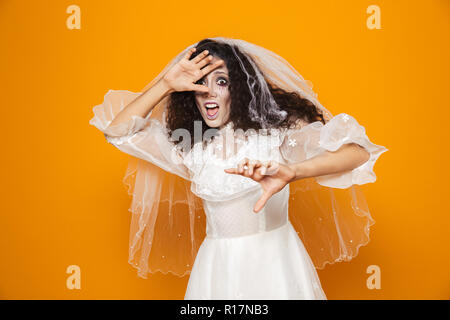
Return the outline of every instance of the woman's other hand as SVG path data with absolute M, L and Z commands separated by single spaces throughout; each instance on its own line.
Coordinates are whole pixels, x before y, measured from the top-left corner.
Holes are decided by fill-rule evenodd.
M 263 208 L 270 197 L 281 190 L 290 182 L 294 179 L 295 173 L 292 168 L 274 161 L 270 161 L 262 162 L 258 160 L 251 160 L 246 158 L 239 162 L 237 168 L 233 168 L 225 169 L 225 172 L 232 174 L 238 174 L 252 179 L 260 183 L 263 190 L 263 194 L 256 203 L 254 207 L 254 212 L 257 213 Z

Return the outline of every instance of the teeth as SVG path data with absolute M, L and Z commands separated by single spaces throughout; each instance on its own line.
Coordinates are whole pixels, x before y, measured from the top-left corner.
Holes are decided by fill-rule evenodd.
M 210 103 L 209 103 L 205 105 L 207 109 L 208 108 L 213 108 L 218 107 L 218 104 Z

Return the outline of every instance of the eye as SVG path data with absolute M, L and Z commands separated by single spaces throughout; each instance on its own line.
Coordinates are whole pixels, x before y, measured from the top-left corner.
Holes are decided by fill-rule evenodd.
M 202 84 L 204 81 L 204 79 L 201 79 L 196 82 L 194 83 L 197 84 Z
M 228 80 L 226 78 L 222 77 L 221 77 L 217 79 L 218 84 L 222 86 L 224 86 L 228 84 Z M 199 80 L 194 84 L 204 84 L 204 78 L 203 78 Z
M 226 79 L 222 77 L 218 79 L 219 86 L 220 85 L 226 85 L 228 83 L 227 79 Z M 224 83 L 220 84 L 220 81 L 224 81 Z

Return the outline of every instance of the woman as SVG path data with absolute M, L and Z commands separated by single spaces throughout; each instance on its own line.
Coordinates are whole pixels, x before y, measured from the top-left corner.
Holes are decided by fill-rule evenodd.
M 370 142 L 363 127 L 352 117 L 343 113 L 334 117 L 320 104 L 310 86 L 284 59 L 265 49 L 241 40 L 222 38 L 204 39 L 183 51 L 140 93 L 109 90 L 102 104 L 94 108 L 95 117 L 90 122 L 103 132 L 110 143 L 139 160 L 130 162 L 124 181 L 129 185 L 133 199 L 131 210 L 133 214 L 130 236 L 130 261 L 145 279 L 147 272 L 162 271 L 182 275 L 191 273 L 184 299 L 326 299 L 315 269 L 336 261 L 349 260 L 356 255 L 360 246 L 368 242 L 368 230 L 373 221 L 356 186 L 375 181 L 373 166 L 378 157 L 388 149 Z M 347 198 L 340 197 L 333 189 L 346 189 Z M 205 210 L 206 222 L 202 224 L 200 206 Z M 298 198 L 292 202 L 288 204 L 290 193 Z M 305 194 L 299 197 L 295 194 L 298 189 Z M 288 186 L 295 183 L 294 193 Z

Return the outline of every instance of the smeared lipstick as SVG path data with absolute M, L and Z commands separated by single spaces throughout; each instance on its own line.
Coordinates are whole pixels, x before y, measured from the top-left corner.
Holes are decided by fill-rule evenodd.
M 204 105 L 206 109 L 207 117 L 209 120 L 213 120 L 218 117 L 219 111 L 219 106 L 216 102 L 212 101 L 207 101 Z

